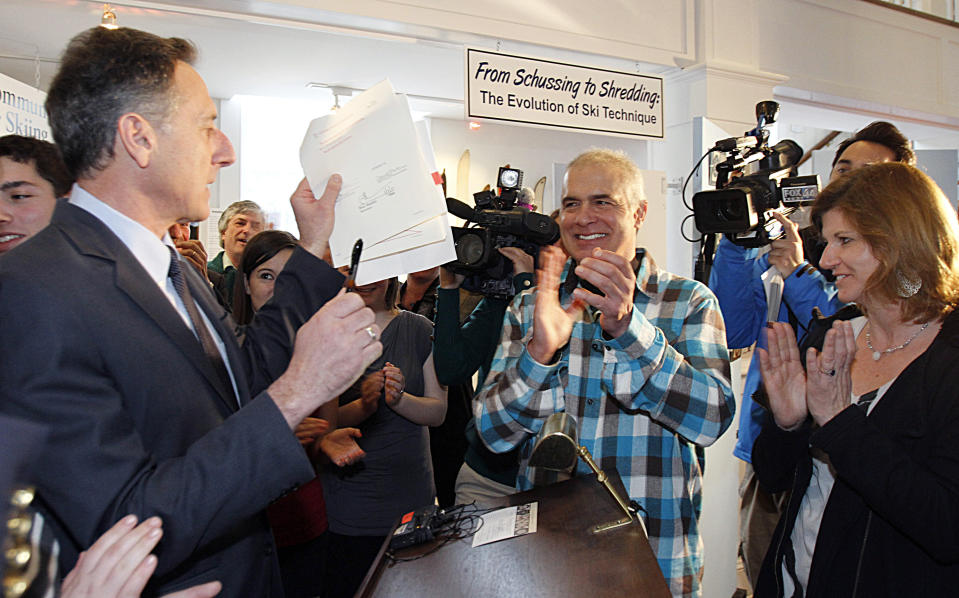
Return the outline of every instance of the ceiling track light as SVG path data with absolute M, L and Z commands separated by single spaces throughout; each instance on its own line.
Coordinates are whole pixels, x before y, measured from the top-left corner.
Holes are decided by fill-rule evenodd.
M 112 30 L 118 29 L 117 16 L 109 3 L 103 5 L 103 11 L 100 24 L 100 27 Z

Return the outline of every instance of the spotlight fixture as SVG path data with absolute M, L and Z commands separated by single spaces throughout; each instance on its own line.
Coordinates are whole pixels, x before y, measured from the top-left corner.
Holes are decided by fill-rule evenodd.
M 103 5 L 103 11 L 101 19 L 100 26 L 107 29 L 114 30 L 118 28 L 118 27 L 116 14 L 109 3 Z

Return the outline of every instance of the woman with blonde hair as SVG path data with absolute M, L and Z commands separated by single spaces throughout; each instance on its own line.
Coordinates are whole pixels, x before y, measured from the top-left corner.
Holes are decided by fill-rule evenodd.
M 959 566 L 959 316 L 954 311 L 959 298 L 959 237 L 956 214 L 937 186 L 918 169 L 898 162 L 866 166 L 830 184 L 818 197 L 811 213 L 827 244 L 821 263 L 835 273 L 838 298 L 859 308 L 852 319 L 826 318 L 814 324 L 805 344 L 814 344 L 801 354 L 789 325 L 773 323 L 768 330 L 768 349 L 760 349 L 760 365 L 772 411 L 753 449 L 753 463 L 761 483 L 770 491 L 793 490 L 760 574 L 755 596 L 940 596 L 953 594 Z

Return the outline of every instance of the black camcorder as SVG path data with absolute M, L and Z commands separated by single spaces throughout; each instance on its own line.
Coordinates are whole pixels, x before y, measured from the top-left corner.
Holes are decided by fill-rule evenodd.
M 782 236 L 782 226 L 769 214 L 774 210 L 787 215 L 797 207 L 810 205 L 820 192 L 819 175 L 791 176 L 803 154 L 802 148 L 793 140 L 783 140 L 770 147 L 768 143 L 769 132 L 764 127 L 775 122 L 779 109 L 778 103 L 769 100 L 756 104 L 757 127 L 743 137 L 720 140 L 710 151 L 726 152 L 726 160 L 717 165 L 717 189 L 696 193 L 693 197 L 693 208 L 696 227 L 702 234 L 721 233 L 734 243 L 744 247 L 761 247 Z M 738 172 L 747 172 L 744 176 L 730 177 Z
M 498 173 L 498 193 L 491 190 L 474 193 L 475 209 L 454 198 L 446 198 L 449 213 L 468 221 L 464 227 L 452 227 L 457 259 L 444 265 L 455 272 L 466 275 L 462 288 L 494 297 L 509 297 L 513 295 L 512 282 L 512 262 L 496 251 L 501 247 L 517 247 L 536 257 L 541 246 L 553 243 L 559 238 L 559 229 L 557 224 L 547 216 L 524 208 L 515 207 L 517 198 L 522 194 L 522 171 L 502 166 Z

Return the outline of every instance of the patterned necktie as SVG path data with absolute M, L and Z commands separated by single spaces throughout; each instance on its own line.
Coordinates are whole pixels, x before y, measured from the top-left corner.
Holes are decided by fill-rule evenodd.
M 180 266 L 178 253 L 173 248 L 168 246 L 171 255 L 171 259 L 168 274 L 189 315 L 196 335 L 199 340 L 205 354 L 224 387 L 223 389 L 230 395 L 234 395 L 232 382 L 221 355 L 209 330 L 205 324 L 192 297 Z

